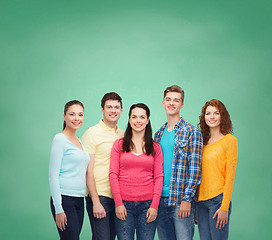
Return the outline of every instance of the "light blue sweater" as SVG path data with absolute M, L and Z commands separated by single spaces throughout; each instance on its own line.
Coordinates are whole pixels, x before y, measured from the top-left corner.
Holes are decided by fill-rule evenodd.
M 54 137 L 52 144 L 50 157 L 49 172 L 49 181 L 51 194 L 56 213 L 56 214 L 60 213 L 64 211 L 62 207 L 61 195 L 65 195 L 79 197 L 84 197 L 85 193 L 86 185 L 86 171 L 89 160 L 89 155 L 86 151 L 80 140 L 79 140 L 83 149 L 83 151 L 70 142 L 64 134 L 60 133 Z

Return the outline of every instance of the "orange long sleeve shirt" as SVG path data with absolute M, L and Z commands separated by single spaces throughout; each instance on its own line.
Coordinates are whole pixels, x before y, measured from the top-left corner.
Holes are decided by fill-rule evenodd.
M 201 182 L 198 189 L 198 201 L 204 201 L 213 198 L 222 193 L 223 193 L 223 198 L 220 210 L 228 211 L 229 206 L 231 199 L 232 192 L 234 183 L 236 166 L 237 165 L 238 149 L 237 139 L 231 134 L 227 134 L 221 139 L 209 145 L 204 146 L 203 150 L 201 166 Z

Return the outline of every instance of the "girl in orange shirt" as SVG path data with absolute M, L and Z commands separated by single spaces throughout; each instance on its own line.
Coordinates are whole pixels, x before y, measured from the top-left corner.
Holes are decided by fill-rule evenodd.
M 218 100 L 212 99 L 203 106 L 199 124 L 203 138 L 204 147 L 203 150 L 201 168 L 201 182 L 198 189 L 197 218 L 198 227 L 201 240 L 223 240 L 228 239 L 229 229 L 229 219 L 231 211 L 231 198 L 235 176 L 238 152 L 237 138 L 230 134 L 232 131 L 232 123 L 228 112 L 223 103 Z

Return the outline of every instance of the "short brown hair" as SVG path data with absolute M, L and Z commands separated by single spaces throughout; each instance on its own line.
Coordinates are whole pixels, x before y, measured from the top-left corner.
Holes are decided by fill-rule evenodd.
M 164 92 L 164 99 L 165 97 L 167 94 L 167 93 L 172 92 L 177 92 L 181 94 L 181 99 L 183 104 L 184 98 L 184 92 L 181 87 L 180 87 L 177 85 L 173 85 L 171 86 L 166 88 Z
M 122 99 L 117 93 L 113 92 L 108 92 L 110 93 L 106 93 L 101 100 L 101 106 L 104 110 L 105 102 L 108 100 L 116 100 L 120 102 L 121 106 L 122 109 Z

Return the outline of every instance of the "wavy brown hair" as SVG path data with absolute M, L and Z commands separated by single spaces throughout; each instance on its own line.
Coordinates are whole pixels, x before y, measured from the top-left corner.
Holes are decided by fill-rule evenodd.
M 210 106 L 216 107 L 219 111 L 221 119 L 220 120 L 220 132 L 224 135 L 231 133 L 232 133 L 233 129 L 232 128 L 232 124 L 229 113 L 228 112 L 224 104 L 220 101 L 216 99 L 209 100 L 211 101 L 206 102 L 202 109 L 202 111 L 200 117 L 199 116 L 200 121 L 198 125 L 199 129 L 200 128 L 203 138 L 203 144 L 206 146 L 210 137 L 210 130 L 208 125 L 206 124 L 205 119 L 205 115 L 207 107 Z

